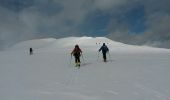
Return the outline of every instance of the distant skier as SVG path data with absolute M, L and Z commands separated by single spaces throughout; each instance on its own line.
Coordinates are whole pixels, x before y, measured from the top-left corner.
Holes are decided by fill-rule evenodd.
M 103 43 L 103 44 L 99 50 L 99 52 L 102 51 L 103 57 L 103 61 L 106 62 L 107 60 L 106 53 L 110 51 L 109 50 L 105 43 Z
M 31 47 L 30 49 L 29 52 L 30 50 L 30 55 L 34 54 L 33 53 L 33 49 Z
M 76 66 L 79 66 L 80 68 L 80 62 L 81 64 L 80 59 L 81 54 L 82 56 L 82 51 L 77 44 L 76 46 L 75 44 L 75 47 L 71 53 L 71 57 L 73 55 L 75 58 L 75 62 Z

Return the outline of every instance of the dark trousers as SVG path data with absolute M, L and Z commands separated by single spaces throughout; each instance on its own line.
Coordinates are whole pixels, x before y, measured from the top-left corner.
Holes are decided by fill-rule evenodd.
M 106 61 L 107 57 L 106 58 L 106 53 L 103 53 L 103 60 Z
M 75 63 L 80 63 L 80 56 L 75 56 Z
M 34 54 L 33 53 L 33 51 L 30 51 L 30 55 Z

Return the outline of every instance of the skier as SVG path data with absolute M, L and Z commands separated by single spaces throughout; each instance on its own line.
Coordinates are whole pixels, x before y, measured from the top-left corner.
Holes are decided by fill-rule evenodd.
M 75 62 L 76 66 L 79 66 L 80 68 L 80 62 L 81 64 L 80 59 L 81 54 L 82 56 L 82 52 L 78 45 L 75 45 L 75 47 L 71 53 L 71 57 L 73 55 L 75 58 Z
M 31 47 L 30 49 L 29 52 L 30 50 L 30 55 L 34 54 L 33 53 L 33 49 Z
M 106 53 L 110 51 L 109 50 L 105 43 L 103 43 L 103 44 L 99 50 L 99 52 L 102 51 L 103 57 L 103 61 L 106 62 L 107 60 Z

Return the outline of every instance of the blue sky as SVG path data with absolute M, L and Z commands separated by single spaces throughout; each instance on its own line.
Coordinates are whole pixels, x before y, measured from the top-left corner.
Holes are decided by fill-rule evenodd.
M 169 10 L 170 0 L 108 0 L 0 0 L 0 46 L 13 43 L 20 41 L 34 38 L 47 37 L 53 37 L 57 38 L 71 36 L 81 36 L 85 35 L 90 36 L 108 36 L 112 39 L 118 41 L 135 44 L 152 44 L 152 43 L 164 41 L 164 46 L 170 47 L 169 42 L 170 32 L 170 8 Z

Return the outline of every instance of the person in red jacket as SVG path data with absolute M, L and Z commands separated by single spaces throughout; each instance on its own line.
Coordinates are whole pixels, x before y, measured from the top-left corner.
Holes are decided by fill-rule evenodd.
M 81 54 L 82 56 L 82 51 L 77 44 L 76 46 L 75 44 L 75 47 L 71 53 L 71 57 L 73 55 L 75 58 L 75 62 L 76 66 L 80 66 L 80 62 L 81 64 L 80 59 Z

